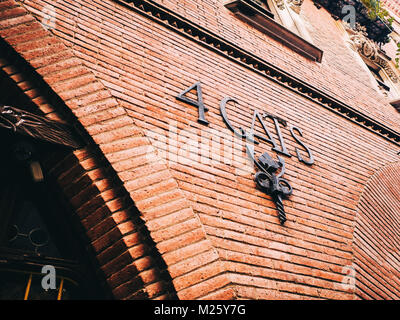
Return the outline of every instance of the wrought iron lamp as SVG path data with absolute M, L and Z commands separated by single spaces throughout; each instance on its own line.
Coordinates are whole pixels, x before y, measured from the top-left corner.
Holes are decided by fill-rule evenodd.
M 22 141 L 15 144 L 13 148 L 14 155 L 18 161 L 28 165 L 31 174 L 34 182 L 40 182 L 44 180 L 44 175 L 41 166 L 39 162 L 36 158 L 36 151 L 34 146 L 28 142 Z

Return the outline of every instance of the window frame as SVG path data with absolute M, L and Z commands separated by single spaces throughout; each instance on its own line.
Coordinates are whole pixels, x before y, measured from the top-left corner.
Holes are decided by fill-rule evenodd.
M 291 49 L 301 55 L 313 61 L 320 62 L 322 61 L 323 51 L 310 42 L 281 24 L 271 17 L 273 13 L 257 4 L 252 0 L 234 0 L 225 4 L 225 7 L 233 13 L 236 17 L 279 42 L 283 45 Z M 270 12 L 270 14 L 266 14 L 265 11 Z

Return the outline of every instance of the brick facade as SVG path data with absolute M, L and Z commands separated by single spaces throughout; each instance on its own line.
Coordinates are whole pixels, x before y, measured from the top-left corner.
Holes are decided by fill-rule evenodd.
M 203 40 L 164 19 L 150 14 L 131 3 L 110 0 L 74 1 L 9 0 L 0 2 L 0 36 L 33 70 L 21 75 L 3 56 L 2 67 L 44 113 L 53 118 L 76 123 L 88 141 L 87 149 L 77 150 L 66 159 L 48 164 L 76 211 L 90 241 L 100 268 L 116 298 L 245 299 L 318 299 L 399 298 L 399 277 L 390 272 L 399 264 L 398 250 L 390 242 L 396 236 L 400 199 L 393 191 L 398 185 L 397 175 L 399 142 L 395 136 L 400 127 L 400 114 L 374 86 L 367 68 L 347 45 L 345 35 L 326 11 L 315 7 L 311 1 L 305 0 L 300 14 L 315 44 L 325 52 L 321 64 L 308 60 L 239 20 L 217 0 L 188 1 L 160 0 L 154 2 L 183 21 L 193 21 L 197 27 L 241 50 L 249 57 L 261 60 L 288 75 L 287 81 L 280 76 L 259 70 L 245 58 L 235 57 L 205 44 Z M 316 162 L 311 166 L 301 163 L 295 153 L 298 147 L 302 157 L 307 159 L 307 153 L 296 143 L 287 127 L 281 126 L 283 141 L 292 157 L 284 156 L 286 168 L 285 178 L 293 187 L 293 195 L 284 202 L 288 219 L 283 227 L 277 218 L 276 206 L 271 198 L 256 188 L 254 180 L 255 169 L 250 166 L 243 142 L 228 130 L 220 114 L 220 101 L 226 97 L 234 97 L 238 103 L 226 105 L 233 127 L 249 129 L 255 109 L 275 114 L 302 130 L 302 139 L 311 149 Z M 177 95 L 200 80 L 209 126 L 197 123 L 198 109 L 176 99 Z M 364 237 L 381 215 L 381 207 L 389 208 L 381 225 L 394 233 Z M 383 276 L 375 269 L 381 258 L 379 242 L 384 241 L 384 255 L 391 258 Z M 49 86 L 45 93 L 36 92 L 26 81 L 36 75 Z M 386 134 L 358 118 L 365 115 L 391 131 Z M 264 121 L 279 146 L 279 140 L 273 121 Z M 258 154 L 270 150 L 270 144 L 263 142 L 255 147 Z M 350 116 L 333 104 L 338 103 L 354 111 L 357 116 Z M 304 90 L 291 87 L 292 79 L 301 79 Z M 51 8 L 56 23 L 49 29 L 48 12 Z M 261 126 L 257 125 L 257 134 L 264 135 Z M 57 100 L 45 101 L 54 94 Z
M 365 187 L 358 206 L 355 223 L 354 238 L 354 268 L 356 279 L 357 297 L 364 299 L 398 299 L 399 293 L 399 269 L 398 265 L 399 259 L 399 252 L 397 248 L 398 238 L 398 218 L 400 210 L 399 205 L 400 194 L 397 187 L 399 179 L 399 163 L 397 162 L 386 166 L 379 170 L 370 180 Z

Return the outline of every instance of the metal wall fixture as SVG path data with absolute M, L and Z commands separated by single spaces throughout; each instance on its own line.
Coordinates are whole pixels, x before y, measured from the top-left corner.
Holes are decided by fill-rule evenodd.
M 226 107 L 229 102 L 238 103 L 235 98 L 230 97 L 226 97 L 220 101 L 220 113 L 222 118 L 228 129 L 241 139 L 246 139 L 246 151 L 250 159 L 260 170 L 255 175 L 255 181 L 258 188 L 265 193 L 271 196 L 277 208 L 281 225 L 285 223 L 287 219 L 283 203 L 283 199 L 285 199 L 291 195 L 293 190 L 288 181 L 282 178 L 285 172 L 285 160 L 278 155 L 278 161 L 273 160 L 271 156 L 267 153 L 262 154 L 257 160 L 255 159 L 254 146 L 260 144 L 261 141 L 271 145 L 271 150 L 288 157 L 293 157 L 286 148 L 279 123 L 286 127 L 288 126 L 288 122 L 284 119 L 265 111 L 261 113 L 254 109 L 250 130 L 245 130 L 243 127 L 235 128 L 228 118 Z M 186 89 L 176 96 L 177 100 L 187 103 L 198 108 L 198 122 L 204 125 L 209 125 L 209 121 L 205 119 L 205 111 L 209 110 L 204 106 L 202 87 L 200 80 Z M 308 159 L 303 158 L 298 147 L 294 148 L 299 161 L 309 166 L 313 165 L 314 161 L 313 155 L 310 148 L 298 138 L 303 136 L 300 128 L 289 125 L 289 131 L 294 139 L 304 150 L 308 155 Z M 271 134 L 264 122 L 264 118 L 272 118 L 280 143 L 280 147 Z M 255 124 L 258 120 L 263 129 L 265 136 L 255 132 Z M 184 96 L 190 92 L 197 95 L 197 100 L 192 99 Z M 297 131 L 299 135 L 294 132 Z
M 49 142 L 74 148 L 78 148 L 82 146 L 82 144 L 73 133 L 73 129 L 66 124 L 51 120 L 43 116 L 37 115 L 14 107 L 8 106 L 0 105 L 0 128 L 11 130 L 22 135 Z
M 286 214 L 282 200 L 287 198 L 291 195 L 293 191 L 292 187 L 288 181 L 282 178 L 285 172 L 285 160 L 278 155 L 278 161 L 276 161 L 267 153 L 263 153 L 256 161 L 254 154 L 254 148 L 247 145 L 246 148 L 249 156 L 260 170 L 255 175 L 254 179 L 258 188 L 266 194 L 271 196 L 277 208 L 279 220 L 282 225 L 287 221 Z

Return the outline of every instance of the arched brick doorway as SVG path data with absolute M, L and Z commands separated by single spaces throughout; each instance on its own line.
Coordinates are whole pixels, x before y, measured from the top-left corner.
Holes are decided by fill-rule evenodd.
M 19 1 L 9 0 L 0 7 L 0 45 L 7 47 L 7 54 L 12 51 L 23 65 L 21 70 L 9 63 L 7 55 L 0 57 L 0 67 L 20 88 L 46 117 L 65 121 L 82 129 L 87 143 L 85 147 L 70 153 L 67 157 L 53 160 L 49 165 L 54 167 L 49 170 L 56 175 L 57 182 L 69 199 L 81 222 L 100 267 L 114 296 L 119 299 L 141 298 L 156 299 L 170 298 L 193 299 L 205 296 L 209 298 L 234 298 L 236 293 L 229 285 L 230 281 L 218 253 L 208 238 L 200 221 L 166 164 L 157 155 L 150 141 L 136 124 L 123 105 L 107 88 L 76 52 L 50 31 L 46 30 L 34 16 Z M 76 183 L 76 189 L 70 188 L 70 182 Z M 42 88 L 37 88 L 38 83 L 44 84 Z M 30 33 L 29 38 L 25 34 L 27 29 Z M 21 76 L 20 70 L 27 71 Z M 197 249 L 193 254 L 192 246 Z M 209 277 L 208 281 L 204 281 L 205 276 Z M 208 259 L 198 259 L 204 256 Z
M 165 272 L 166 267 L 135 205 L 110 164 L 85 130 L 75 130 L 83 141 L 82 146 L 71 148 L 59 148 L 45 147 L 40 161 L 44 174 L 51 189 L 63 199 L 74 223 L 73 236 L 79 239 L 81 246 L 86 247 L 86 253 L 91 261 L 95 284 L 103 288 L 104 296 L 90 295 L 85 298 L 103 298 L 130 299 L 175 298 L 176 294 L 170 280 L 169 274 Z M 25 60 L 2 39 L 0 39 L 0 81 L 2 85 L 0 104 L 7 105 L 49 119 L 53 119 L 59 122 L 67 122 L 71 125 L 79 127 L 79 124 L 60 98 Z M 11 271 L 22 270 L 29 276 L 31 272 L 40 273 L 40 264 L 47 261 L 39 261 L 35 258 L 36 267 L 35 271 L 19 266 Z M 3 127 L 2 133 L 16 135 L 13 131 Z M 27 287 L 29 277 L 25 277 L 23 286 Z M 28 138 L 35 144 L 44 142 Z M 6 186 L 11 186 L 8 179 Z M 0 208 L 0 215 L 5 211 Z M 2 159 L 6 160 L 3 151 Z M 9 207 L 7 200 L 4 206 Z M 17 297 L 7 297 L 12 299 Z

